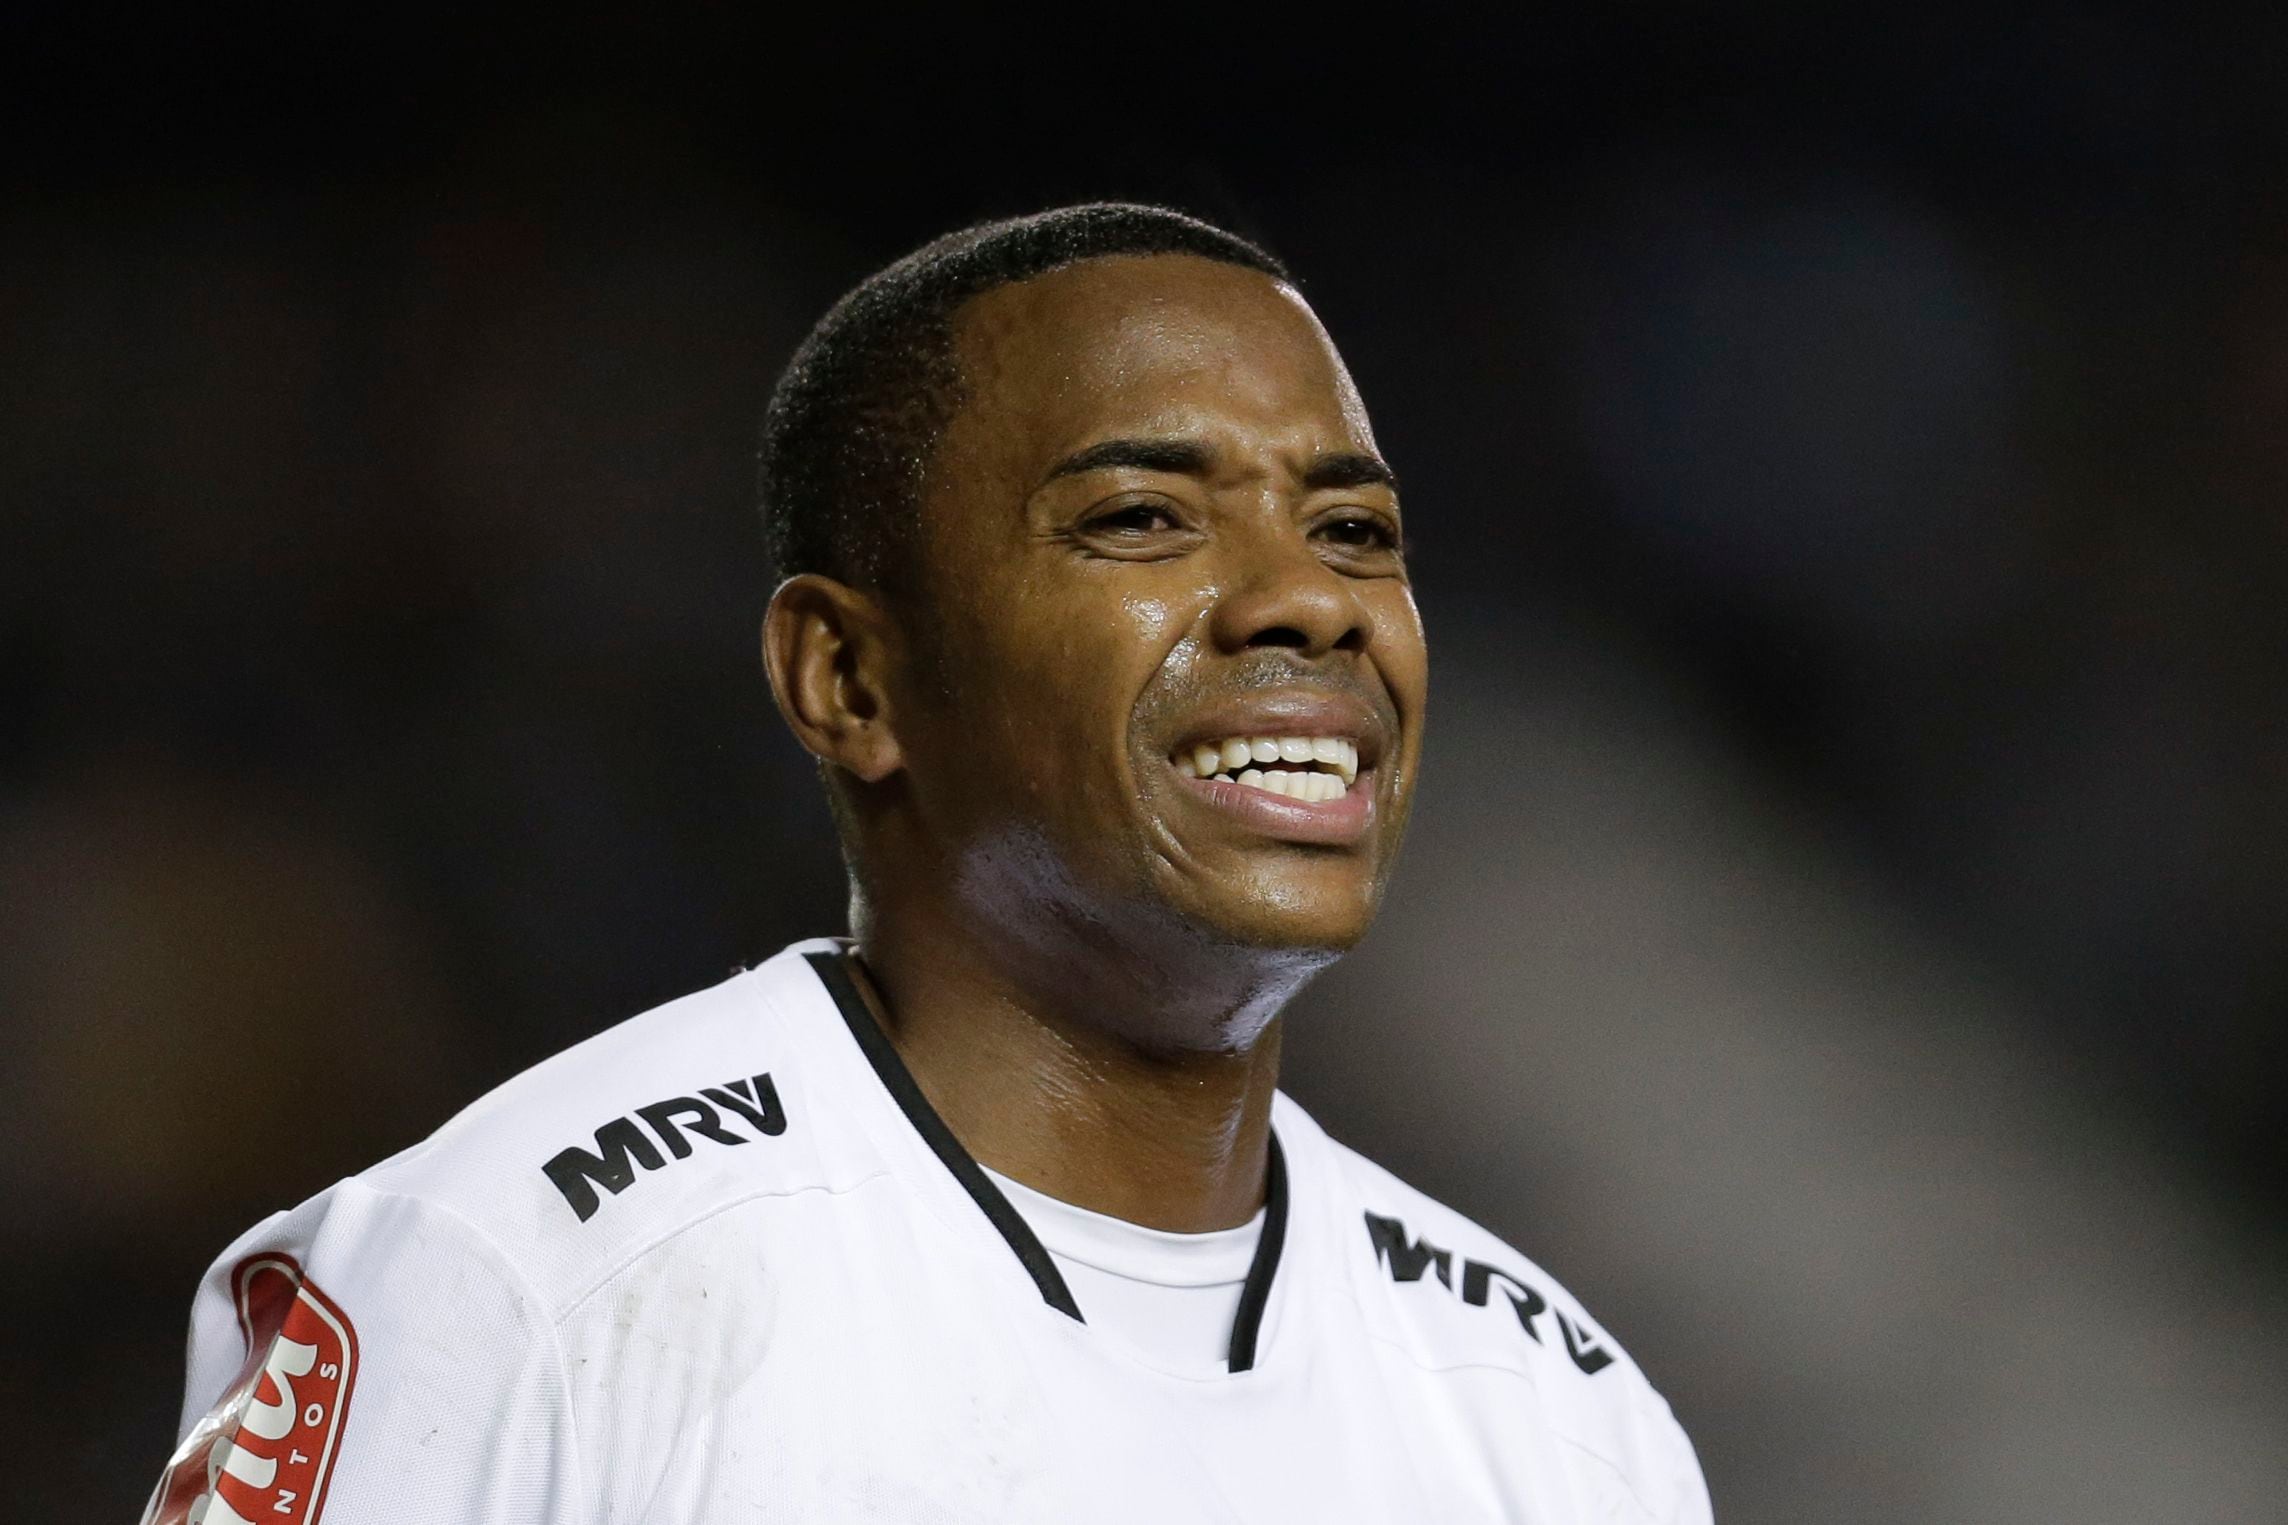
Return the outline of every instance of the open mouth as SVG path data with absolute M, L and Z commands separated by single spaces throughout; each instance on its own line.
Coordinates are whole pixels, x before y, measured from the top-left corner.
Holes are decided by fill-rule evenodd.
M 1302 803 L 1322 803 L 1344 799 L 1360 774 L 1357 739 L 1344 736 L 1256 736 L 1197 742 L 1180 749 L 1171 761 L 1182 776 L 1259 790 Z

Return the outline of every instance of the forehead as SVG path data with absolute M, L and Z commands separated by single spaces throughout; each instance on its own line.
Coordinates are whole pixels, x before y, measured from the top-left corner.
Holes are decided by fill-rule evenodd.
M 1371 434 L 1355 389 L 1325 329 L 1295 290 L 1260 272 L 1188 254 L 1097 258 L 985 293 L 961 310 L 954 334 L 968 398 L 948 433 L 962 433 L 1016 467 L 1028 456 L 1053 457 L 1109 431 L 1198 434 L 1240 432 L 1288 447 L 1372 450 Z

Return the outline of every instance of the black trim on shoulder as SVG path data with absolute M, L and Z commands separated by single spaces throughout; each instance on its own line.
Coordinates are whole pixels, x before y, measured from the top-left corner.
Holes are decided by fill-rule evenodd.
M 1037 1286 L 1045 1303 L 1081 1323 L 1086 1321 L 1056 1265 L 1029 1225 L 988 1177 L 933 1108 L 867 1006 L 843 962 L 843 955 L 815 952 L 804 955 L 837 1005 L 857 1044 L 910 1123 L 1000 1233 Z
M 1234 1374 L 1254 1368 L 1260 1326 L 1283 1250 L 1288 1210 L 1287 1178 L 1281 1147 L 1275 1132 L 1269 1135 L 1266 1208 L 1262 1230 L 1244 1283 L 1234 1321 L 1227 1357 L 1228 1370 Z

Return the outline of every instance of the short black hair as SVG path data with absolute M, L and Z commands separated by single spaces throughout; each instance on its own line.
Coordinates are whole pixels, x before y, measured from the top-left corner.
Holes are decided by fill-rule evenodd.
M 760 460 L 761 509 L 769 553 L 781 577 L 814 571 L 855 585 L 880 586 L 898 571 L 897 552 L 917 514 L 926 468 L 940 433 L 963 399 L 953 344 L 954 317 L 964 303 L 986 292 L 1089 259 L 1123 255 L 1187 254 L 1254 269 L 1280 281 L 1291 280 L 1281 262 L 1254 243 L 1186 214 L 1157 206 L 1095 202 L 980 224 L 943 236 L 872 275 L 838 301 L 807 336 L 779 380 L 765 413 Z

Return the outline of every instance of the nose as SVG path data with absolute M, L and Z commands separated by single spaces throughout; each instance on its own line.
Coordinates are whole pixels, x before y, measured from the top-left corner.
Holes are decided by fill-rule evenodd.
M 1372 635 L 1370 617 L 1353 581 L 1332 569 L 1315 553 L 1299 527 L 1250 538 L 1238 552 L 1233 575 L 1210 617 L 1210 634 L 1219 648 L 1232 654 L 1251 648 L 1285 648 L 1313 658 L 1334 651 L 1364 652 Z

